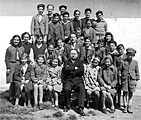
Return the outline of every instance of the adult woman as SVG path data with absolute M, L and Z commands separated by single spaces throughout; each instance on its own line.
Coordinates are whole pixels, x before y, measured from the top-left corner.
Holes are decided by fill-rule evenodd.
M 10 41 L 11 46 L 8 47 L 6 51 L 5 57 L 6 69 L 7 69 L 6 72 L 6 83 L 11 83 L 9 89 L 9 93 L 10 99 L 11 101 L 14 96 L 14 93 L 13 89 L 14 91 L 13 86 L 14 88 L 13 80 L 13 76 L 15 68 L 19 63 L 20 57 L 22 55 L 24 51 L 24 47 L 21 46 L 21 39 L 19 35 L 14 35 Z

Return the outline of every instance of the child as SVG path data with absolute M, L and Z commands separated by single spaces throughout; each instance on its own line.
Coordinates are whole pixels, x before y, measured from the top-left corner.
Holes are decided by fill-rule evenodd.
M 68 12 L 64 12 L 63 16 L 63 20 L 61 21 L 64 33 L 64 37 L 65 37 L 64 41 L 67 45 L 69 39 L 68 39 L 70 35 L 70 33 L 73 33 L 74 31 L 74 29 L 72 23 L 69 19 L 69 13 Z
M 110 113 L 114 113 L 115 111 L 115 110 L 113 99 L 114 95 L 115 97 L 116 92 L 117 76 L 117 71 L 116 66 L 115 68 L 112 64 L 112 60 L 111 56 L 106 56 L 104 60 L 105 66 L 101 69 L 99 74 L 98 77 L 99 82 L 101 87 L 102 95 L 102 106 L 103 104 L 102 108 L 103 106 L 102 111 L 103 113 L 107 114 L 106 106 L 105 104 L 106 96 L 108 97 L 111 103 L 111 106 Z
M 80 27 L 79 26 L 76 30 L 77 42 L 77 43 L 82 45 L 83 47 L 84 43 L 84 34 L 83 36 L 82 31 Z
M 95 48 L 95 56 L 100 58 L 101 63 L 101 65 L 106 55 L 106 51 L 104 47 L 104 40 L 103 39 L 99 39 L 97 45 L 99 46 Z
M 57 45 L 57 40 L 60 39 L 64 40 L 64 33 L 63 28 L 59 21 L 59 15 L 60 14 L 57 13 L 53 14 L 53 19 L 48 25 L 48 44 L 51 44 L 49 43 L 54 44 L 55 48 Z
M 96 45 L 95 44 L 97 43 L 96 39 L 96 35 L 95 30 L 91 27 L 92 25 L 92 23 L 90 19 L 86 20 L 86 28 L 83 28 L 83 31 L 84 37 L 90 37 L 90 38 L 92 42 L 92 44 Z
M 43 81 L 47 80 L 46 79 L 46 68 L 47 66 L 45 64 L 45 56 L 40 54 L 37 56 L 36 64 L 33 66 L 33 68 L 31 72 L 31 76 L 33 81 L 34 93 L 34 108 L 37 108 L 38 102 L 38 91 L 39 93 L 39 109 L 42 109 L 43 105 L 43 99 L 42 101 L 43 97 L 43 86 L 44 88 L 43 83 Z
M 100 92 L 99 94 L 100 89 L 99 84 L 97 80 L 97 78 L 100 66 L 99 68 L 99 62 L 100 62 L 99 58 L 94 58 L 92 62 L 90 67 L 88 67 L 86 71 L 85 77 L 84 81 L 85 79 L 85 87 L 87 94 L 87 106 L 89 109 L 89 104 L 90 100 L 89 100 L 91 96 L 91 95 L 93 92 L 96 96 L 95 107 L 94 105 L 95 109 L 98 109 L 98 104 L 100 96 Z
M 15 98 L 16 96 L 15 106 L 18 106 L 19 102 L 19 98 L 20 98 L 22 92 L 25 92 L 24 101 L 24 106 L 26 106 L 26 102 L 28 101 L 28 102 L 27 106 L 30 107 L 31 107 L 30 101 L 31 97 L 31 93 L 30 93 L 32 89 L 31 73 L 32 67 L 33 66 L 29 65 L 29 58 L 28 54 L 24 53 L 23 53 L 21 57 L 21 64 L 19 65 L 15 68 L 14 78 L 15 90 Z
M 55 58 L 51 60 L 51 66 L 47 69 L 48 73 L 47 71 L 48 74 L 47 81 L 46 81 L 48 85 L 49 94 L 51 98 L 52 106 L 52 108 L 53 106 L 55 110 L 58 110 L 59 106 L 58 105 L 58 92 L 59 94 L 62 90 L 61 74 L 61 72 L 62 69 L 59 65 L 59 59 L 57 58 Z M 55 102 L 54 100 L 55 98 Z
M 120 108 L 121 104 L 121 100 L 120 102 L 121 98 L 121 79 L 120 66 L 122 63 L 126 58 L 126 56 L 124 52 L 125 48 L 123 44 L 119 44 L 117 47 L 118 54 L 115 58 L 114 62 L 114 66 L 117 67 L 118 74 L 117 78 L 118 77 L 117 89 L 117 93 L 118 97 L 117 95 L 118 99 L 117 97 L 118 106 L 116 107 Z
M 135 92 L 135 88 L 137 84 L 137 81 L 140 79 L 139 72 L 138 62 L 135 60 L 133 60 L 134 55 L 135 57 L 136 52 L 137 51 L 132 48 L 127 48 L 126 51 L 126 55 L 127 57 L 121 65 L 121 81 L 122 79 L 121 83 L 123 92 L 123 100 L 124 108 L 123 112 L 125 113 L 129 112 L 128 113 L 132 114 L 133 112 L 131 108 L 133 97 L 133 93 Z

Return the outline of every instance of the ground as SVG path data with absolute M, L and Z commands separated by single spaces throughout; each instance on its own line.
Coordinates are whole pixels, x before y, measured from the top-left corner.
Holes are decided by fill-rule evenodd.
M 113 114 L 110 113 L 106 114 L 101 113 L 101 111 L 91 109 L 87 109 L 85 108 L 84 110 L 86 114 L 86 116 L 81 116 L 72 110 L 66 113 L 64 113 L 62 109 L 60 109 L 57 111 L 56 111 L 51 108 L 51 104 L 48 102 L 47 101 L 44 105 L 44 109 L 42 110 L 36 110 L 32 108 L 31 109 L 22 107 L 22 106 L 15 108 L 7 99 L 7 92 L 1 92 L 0 97 L 0 120 L 94 120 L 92 119 L 97 120 L 140 120 L 141 118 L 141 96 L 135 95 L 133 99 L 133 109 L 134 113 L 132 114 L 124 113 L 123 114 L 121 110 L 116 109 L 116 112 Z

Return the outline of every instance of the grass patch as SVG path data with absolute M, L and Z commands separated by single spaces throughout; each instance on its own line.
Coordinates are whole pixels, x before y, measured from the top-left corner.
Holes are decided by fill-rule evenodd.
M 86 115 L 90 116 L 88 115 L 96 116 L 96 114 L 94 110 L 89 110 L 86 114 Z
M 16 115 L 2 115 L 1 117 L 0 115 L 0 120 L 36 120 L 32 117 L 26 117 L 28 116 L 24 117 L 26 116 Z
M 54 117 L 59 118 L 64 116 L 64 113 L 60 112 L 62 111 L 58 111 L 54 113 L 53 116 Z
M 72 114 L 74 115 L 70 115 L 70 116 L 65 119 L 67 120 L 77 120 L 77 119 L 76 115 Z

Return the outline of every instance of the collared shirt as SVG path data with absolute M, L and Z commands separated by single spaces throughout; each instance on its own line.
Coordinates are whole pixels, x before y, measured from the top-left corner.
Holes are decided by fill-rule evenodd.
M 74 49 L 75 49 L 75 47 L 76 43 L 72 44 L 71 43 L 71 48 Z
M 22 66 L 23 74 L 24 77 L 26 71 L 28 67 L 28 66 L 27 62 L 26 64 Z

